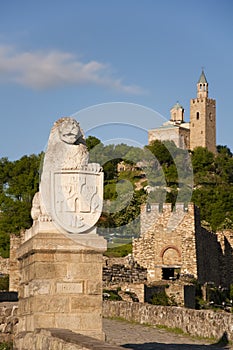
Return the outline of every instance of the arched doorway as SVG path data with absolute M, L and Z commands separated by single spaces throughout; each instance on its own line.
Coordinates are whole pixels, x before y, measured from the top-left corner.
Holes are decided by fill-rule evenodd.
M 160 255 L 162 259 L 162 279 L 166 280 L 170 280 L 174 279 L 179 278 L 180 270 L 182 262 L 181 259 L 181 255 L 180 251 L 177 247 L 170 245 L 168 246 L 167 246 L 162 250 Z

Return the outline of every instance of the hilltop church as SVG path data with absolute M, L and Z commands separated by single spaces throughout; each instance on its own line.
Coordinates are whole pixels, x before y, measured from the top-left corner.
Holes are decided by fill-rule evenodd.
M 197 97 L 190 100 L 190 122 L 184 122 L 184 109 L 178 102 L 170 109 L 170 120 L 168 121 L 158 128 L 149 130 L 148 134 L 149 144 L 155 140 L 165 141 L 166 140 L 174 141 L 177 147 L 184 149 L 192 150 L 197 146 L 206 147 L 210 152 L 216 153 L 216 101 L 208 97 L 208 83 L 203 70 L 197 84 Z

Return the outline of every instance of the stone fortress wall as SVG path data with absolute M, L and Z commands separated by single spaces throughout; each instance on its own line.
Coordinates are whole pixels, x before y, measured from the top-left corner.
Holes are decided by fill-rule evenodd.
M 209 232 L 201 226 L 199 209 L 194 204 L 190 203 L 186 205 L 179 202 L 173 212 L 170 204 L 166 203 L 162 207 L 158 204 L 151 204 L 149 211 L 147 205 L 143 205 L 141 209 L 141 236 L 133 241 L 133 259 L 140 265 L 148 269 L 148 281 L 158 281 L 163 279 L 163 275 L 167 269 L 174 269 L 178 271 L 180 275 L 190 275 L 197 279 L 200 283 L 213 282 L 217 285 L 229 286 L 233 281 L 233 270 L 232 266 L 233 256 L 232 252 L 233 246 L 233 233 L 230 231 L 224 231 L 216 233 Z M 179 213 L 183 219 L 179 219 Z
M 147 272 L 146 268 L 140 267 L 142 266 L 136 265 L 126 266 L 125 264 L 121 264 L 117 263 L 110 266 L 104 266 L 103 269 L 103 287 L 111 285 L 120 285 L 123 283 L 145 283 L 147 280 Z
M 4 258 L 0 256 L 0 273 L 6 275 L 4 274 L 9 274 L 9 258 Z

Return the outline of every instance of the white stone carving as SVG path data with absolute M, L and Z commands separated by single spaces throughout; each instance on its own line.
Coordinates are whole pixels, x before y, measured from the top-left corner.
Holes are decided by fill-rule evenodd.
M 88 163 L 89 155 L 85 142 L 84 135 L 77 121 L 72 118 L 68 117 L 59 119 L 54 125 L 52 129 L 49 137 L 47 149 L 44 157 L 40 183 L 40 189 L 33 199 L 33 204 L 31 214 L 34 221 L 44 222 L 45 221 L 51 221 L 67 232 L 72 233 L 84 233 L 91 229 L 96 223 L 101 215 L 103 200 L 103 172 L 99 164 L 95 163 Z

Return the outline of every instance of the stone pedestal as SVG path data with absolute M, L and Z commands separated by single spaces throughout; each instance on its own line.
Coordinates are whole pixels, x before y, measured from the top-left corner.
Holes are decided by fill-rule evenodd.
M 26 234 L 26 241 L 22 244 L 18 250 L 18 257 L 20 264 L 20 271 L 21 277 L 19 293 L 19 332 L 31 332 L 38 328 L 63 328 L 99 339 L 103 341 L 104 336 L 102 329 L 102 254 L 106 247 L 106 242 L 103 238 L 98 236 L 94 231 L 81 235 L 71 234 L 72 239 L 64 235 L 51 223 L 41 223 L 37 226 L 32 227 Z

